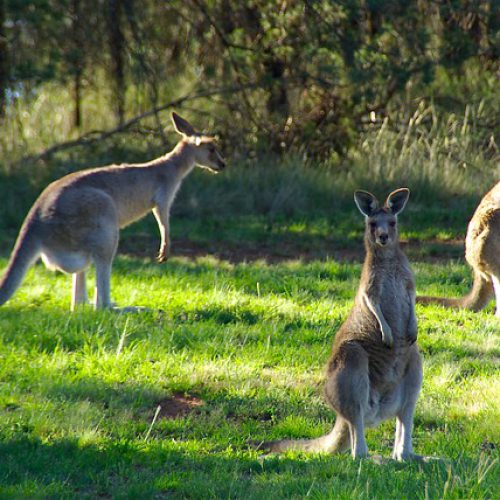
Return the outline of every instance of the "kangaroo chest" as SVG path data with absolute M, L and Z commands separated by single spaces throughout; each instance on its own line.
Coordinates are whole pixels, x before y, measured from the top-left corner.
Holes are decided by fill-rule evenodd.
M 384 317 L 396 336 L 403 336 L 405 335 L 410 315 L 410 309 L 411 305 L 405 281 L 402 279 L 401 272 L 396 268 L 386 274 L 380 284 L 380 306 Z
M 123 197 L 118 201 L 117 206 L 119 223 L 120 229 L 144 217 L 154 206 L 153 201 L 149 198 L 139 198 L 131 196 L 132 197 Z
M 120 229 L 144 217 L 154 207 L 154 201 L 153 199 L 156 186 L 152 177 L 146 169 L 143 171 L 131 171 L 126 173 L 121 181 L 114 184 L 110 183 L 106 186 L 106 190 L 114 200 L 117 211 L 118 221 Z

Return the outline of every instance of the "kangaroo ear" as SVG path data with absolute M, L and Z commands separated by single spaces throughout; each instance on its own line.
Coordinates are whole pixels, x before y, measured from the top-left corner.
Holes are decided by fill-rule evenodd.
M 379 206 L 378 201 L 374 195 L 369 192 L 361 190 L 357 190 L 354 194 L 354 200 L 357 206 L 361 213 L 367 217 L 369 217 L 376 211 Z
M 394 215 L 396 215 L 404 209 L 409 198 L 410 192 L 409 188 L 400 188 L 390 193 L 385 203 L 388 208 L 390 208 Z
M 181 135 L 190 136 L 195 135 L 196 132 L 189 122 L 173 111 L 171 116 L 174 126 L 175 130 Z

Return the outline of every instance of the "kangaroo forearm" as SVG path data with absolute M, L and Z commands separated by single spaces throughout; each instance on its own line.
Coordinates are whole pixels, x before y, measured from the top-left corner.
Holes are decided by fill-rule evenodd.
M 381 329 L 382 337 L 383 342 L 387 345 L 391 345 L 393 341 L 392 335 L 392 331 L 386 320 L 378 303 L 374 301 L 365 293 L 364 298 L 365 303 L 377 320 Z
M 160 233 L 161 239 L 160 247 L 157 259 L 159 262 L 163 262 L 167 260 L 169 255 L 170 245 L 170 238 L 169 215 L 167 207 L 156 207 L 153 209 L 153 213 L 157 221 Z
M 161 240 L 160 247 L 157 259 L 159 262 L 163 262 L 167 260 L 170 252 L 170 243 L 169 232 L 167 228 L 162 227 L 160 230 L 161 236 Z
M 371 300 L 367 294 L 365 294 L 363 298 L 368 308 L 372 313 L 374 315 L 378 322 L 381 327 L 386 324 L 386 321 L 381 310 L 380 306 L 372 300 Z

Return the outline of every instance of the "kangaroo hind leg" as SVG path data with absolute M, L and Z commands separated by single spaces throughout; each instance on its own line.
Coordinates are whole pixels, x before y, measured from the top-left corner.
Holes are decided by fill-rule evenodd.
M 400 392 L 401 404 L 396 416 L 396 428 L 395 439 L 392 458 L 399 461 L 403 461 L 411 459 L 416 459 L 420 458 L 413 453 L 412 438 L 413 421 L 415 408 L 422 384 L 422 366 L 419 353 L 415 350 L 412 354 L 408 371 L 401 383 Z
M 71 311 L 74 311 L 78 305 L 85 304 L 88 302 L 87 290 L 86 285 L 86 274 L 84 270 L 79 272 L 73 273 L 72 278 L 72 290 Z
M 368 456 L 368 449 L 365 438 L 365 421 L 369 408 L 369 401 L 370 387 L 368 357 L 363 348 L 355 342 L 347 342 L 340 347 L 336 356 L 330 360 L 328 375 L 325 391 L 327 398 L 340 417 L 347 422 L 350 437 L 351 451 L 353 458 L 363 458 Z
M 351 454 L 354 459 L 360 458 L 364 458 L 368 457 L 368 447 L 366 442 L 364 433 L 365 431 L 364 420 L 362 412 L 358 412 L 349 422 L 349 429 L 351 445 Z
M 116 252 L 118 241 L 118 229 L 112 233 L 109 233 L 106 238 L 103 238 L 103 244 L 99 251 L 95 252 L 93 256 L 96 272 L 95 309 L 112 308 L 114 311 L 122 313 L 141 312 L 150 310 L 146 307 L 134 306 L 118 307 L 114 306 L 111 300 L 110 283 L 113 258 Z

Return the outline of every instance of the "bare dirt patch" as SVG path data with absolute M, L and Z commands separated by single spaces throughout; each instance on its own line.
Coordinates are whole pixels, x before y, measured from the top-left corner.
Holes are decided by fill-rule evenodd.
M 289 240 L 277 243 L 271 242 L 248 243 L 242 242 L 200 242 L 187 239 L 173 239 L 172 244 L 172 256 L 185 257 L 193 260 L 208 255 L 235 264 L 246 262 L 264 261 L 270 264 L 275 264 L 295 260 L 306 262 L 330 259 L 342 262 L 362 262 L 364 258 L 364 249 L 362 243 L 347 246 L 335 241 L 325 241 L 305 248 L 303 244 L 298 245 Z M 453 259 L 459 259 L 464 257 L 464 241 L 459 239 L 446 241 L 438 240 L 421 240 L 402 241 L 402 247 L 412 261 L 438 262 Z M 120 244 L 120 253 L 136 257 L 154 259 L 158 241 L 150 236 L 137 235 L 132 238 L 124 239 Z
M 160 410 L 158 416 L 158 418 L 170 419 L 181 418 L 195 411 L 206 404 L 204 401 L 196 396 L 182 393 L 175 393 L 170 397 L 168 397 L 158 402 L 158 406 L 160 406 Z

